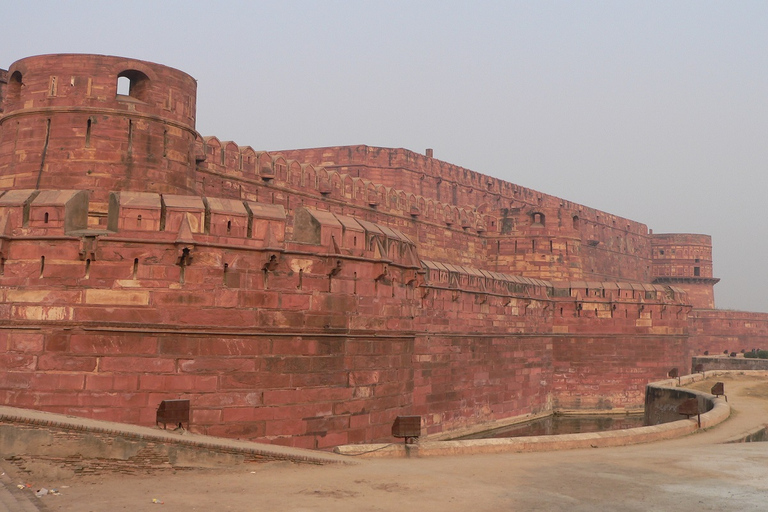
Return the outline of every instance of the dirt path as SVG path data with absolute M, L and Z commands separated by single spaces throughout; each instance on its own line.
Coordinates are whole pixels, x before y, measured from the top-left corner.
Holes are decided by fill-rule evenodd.
M 729 400 L 735 411 L 731 418 L 718 427 L 680 439 L 628 447 L 522 454 L 357 461 L 347 466 L 300 466 L 288 463 L 270 463 L 229 470 L 200 470 L 142 476 L 112 476 L 71 478 L 52 467 L 40 464 L 28 477 L 38 484 L 58 488 L 63 495 L 43 497 L 45 507 L 52 512 L 183 511 L 383 511 L 406 510 L 433 511 L 630 511 L 667 510 L 768 511 L 768 443 L 720 444 L 768 422 L 768 380 L 738 377 L 724 379 Z M 696 383 L 698 389 L 709 390 L 713 382 Z M 164 501 L 163 505 L 152 504 L 152 498 Z

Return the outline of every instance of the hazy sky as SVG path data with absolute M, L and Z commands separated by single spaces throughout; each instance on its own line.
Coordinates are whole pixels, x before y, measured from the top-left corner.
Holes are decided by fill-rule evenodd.
M 158 62 L 186 71 L 198 80 L 198 131 L 260 150 L 359 144 L 405 148 L 420 152 L 429 147 L 442 160 L 647 224 L 655 232 L 689 232 L 713 235 L 717 307 L 768 312 L 768 219 L 765 206 L 768 174 L 768 2 L 658 2 L 368 1 L 73 1 L 6 1 L 4 3 L 0 67 L 7 69 L 14 60 L 31 55 L 68 52 L 112 54 Z

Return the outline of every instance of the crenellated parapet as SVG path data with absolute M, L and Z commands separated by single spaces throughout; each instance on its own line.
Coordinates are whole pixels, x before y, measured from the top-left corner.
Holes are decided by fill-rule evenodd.
M 296 153 L 291 151 L 272 155 L 208 137 L 198 140 L 198 168 L 202 173 L 198 183 L 198 192 L 254 198 L 282 204 L 289 210 L 298 203 L 319 208 L 356 209 L 355 216 L 378 220 L 383 224 L 397 226 L 414 239 L 424 239 L 437 229 L 446 235 L 426 249 L 425 256 L 436 259 L 461 259 L 470 254 L 485 254 L 484 258 L 475 261 L 463 260 L 464 264 L 475 265 L 490 261 L 496 271 L 520 273 L 527 277 L 558 280 L 596 277 L 646 281 L 651 269 L 647 230 L 645 226 L 559 199 L 552 201 L 547 196 L 531 191 L 515 196 L 518 186 L 498 187 L 511 192 L 516 199 L 485 191 L 455 201 L 451 194 L 433 194 L 428 186 L 407 190 L 407 180 L 389 180 L 384 172 L 363 174 L 352 166 L 322 166 L 323 161 L 300 162 L 289 158 Z M 454 170 L 447 175 L 465 175 Z M 418 165 L 419 159 L 412 159 L 411 164 Z M 452 248 L 462 248 L 453 255 Z
M 8 72 L 4 69 L 0 69 L 0 115 L 3 111 L 3 98 L 5 94 L 5 90 L 7 86 L 8 78 Z
M 426 203 L 437 201 L 450 207 L 462 207 L 485 217 L 485 230 L 477 235 L 489 240 L 488 259 L 499 261 L 499 270 L 522 272 L 525 276 L 546 279 L 614 279 L 648 281 L 651 273 L 649 232 L 646 225 L 437 160 L 431 154 L 422 155 L 403 149 L 378 148 L 366 146 L 349 146 L 281 151 L 285 157 L 312 164 L 400 189 L 405 196 L 412 194 L 423 197 Z
M 198 169 L 206 173 L 230 177 L 241 180 L 253 186 L 260 186 L 293 194 L 307 195 L 323 202 L 335 202 L 397 216 L 408 221 L 415 220 L 436 224 L 447 229 L 458 229 L 477 234 L 496 229 L 496 219 L 475 208 L 466 208 L 434 200 L 419 194 L 407 193 L 402 189 L 309 163 L 303 163 L 289 159 L 279 153 L 256 152 L 249 146 L 241 147 L 231 142 L 221 142 L 215 137 L 207 137 L 197 140 Z M 252 195 L 258 193 L 246 185 L 242 187 L 224 187 L 240 195 Z M 211 183 L 213 179 L 201 178 L 199 188 L 203 192 L 216 185 Z

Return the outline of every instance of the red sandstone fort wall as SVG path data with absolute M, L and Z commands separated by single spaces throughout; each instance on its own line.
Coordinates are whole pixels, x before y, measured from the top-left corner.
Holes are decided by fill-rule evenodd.
M 448 206 L 474 205 L 478 212 L 491 213 L 485 224 L 484 237 L 488 239 L 488 258 L 501 258 L 500 264 L 528 276 L 546 279 L 563 279 L 562 275 L 531 267 L 529 258 L 521 257 L 504 258 L 503 254 L 514 254 L 514 238 L 518 238 L 518 251 L 522 253 L 534 238 L 538 238 L 538 259 L 546 258 L 548 254 L 556 253 L 560 261 L 558 273 L 570 268 L 568 279 L 620 280 L 648 282 L 651 274 L 650 239 L 645 225 L 459 167 L 403 149 L 389 149 L 364 146 L 352 146 L 279 151 L 285 157 L 350 176 L 369 180 L 400 191 L 414 202 L 439 202 Z M 501 251 L 497 247 L 496 240 L 508 247 Z M 569 261 L 568 255 L 580 253 L 580 257 Z M 557 251 L 549 251 L 550 243 L 558 247 Z M 536 222 L 537 213 L 544 222 Z M 564 247 L 569 241 L 571 253 Z
M 664 377 L 672 367 L 686 368 L 693 352 L 742 349 L 768 338 L 768 315 L 698 310 L 712 300 L 711 241 L 707 235 L 651 235 L 643 225 L 405 150 L 356 146 L 266 153 L 194 132 L 195 83 L 187 74 L 163 66 L 114 57 L 65 55 L 28 58 L 11 65 L 0 124 L 0 353 L 0 403 L 147 425 L 154 424 L 156 407 L 163 399 L 190 399 L 193 431 L 314 448 L 390 438 L 391 423 L 398 414 L 420 414 L 429 434 L 494 420 L 555 409 L 642 407 L 644 383 Z M 120 74 L 132 81 L 127 95 L 116 92 Z
M 704 310 L 696 309 L 691 312 L 690 319 L 690 330 L 691 342 L 695 355 L 702 355 L 705 351 L 712 355 L 735 352 L 748 351 L 755 349 L 767 350 L 768 346 L 768 314 L 725 310 Z

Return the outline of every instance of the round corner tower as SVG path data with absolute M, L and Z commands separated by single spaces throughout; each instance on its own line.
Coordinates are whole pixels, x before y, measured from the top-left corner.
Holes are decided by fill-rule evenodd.
M 689 300 L 695 308 L 714 309 L 715 305 L 714 296 L 714 285 L 720 280 L 713 277 L 712 252 L 712 244 L 710 235 L 694 234 L 678 234 L 655 234 L 651 236 L 652 245 L 653 273 L 654 283 L 662 283 L 680 287 L 688 293 Z
M 0 122 L 0 189 L 72 189 L 89 190 L 93 201 L 106 202 L 110 191 L 126 190 L 185 194 L 194 192 L 194 159 L 196 88 L 196 79 L 176 69 L 139 60 L 99 55 L 62 54 L 30 57 L 14 62 L 7 71 L 7 83 L 3 92 Z

